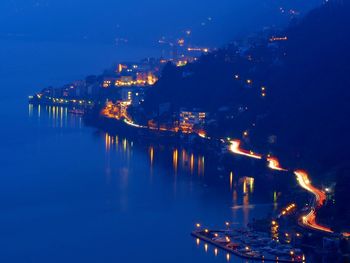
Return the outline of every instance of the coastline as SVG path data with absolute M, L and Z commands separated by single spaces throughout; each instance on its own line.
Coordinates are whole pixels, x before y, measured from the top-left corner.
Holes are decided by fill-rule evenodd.
M 163 144 L 163 145 L 187 147 L 189 148 L 196 149 L 210 153 L 214 155 L 216 159 L 220 159 L 223 141 L 213 139 L 203 138 L 197 134 L 188 134 L 176 133 L 172 131 L 157 130 L 145 128 L 141 129 L 126 123 L 123 119 L 108 118 L 97 114 L 92 108 L 83 115 L 84 123 L 88 126 L 93 127 L 113 135 L 124 135 L 130 137 L 128 138 L 136 139 L 142 143 L 146 142 Z M 262 164 L 261 159 L 268 159 L 268 157 L 254 153 L 241 149 L 239 143 L 234 149 L 230 148 L 232 153 L 238 156 L 243 155 L 242 158 L 247 159 L 254 158 L 250 160 Z M 268 168 L 282 172 L 289 171 L 280 167 L 278 162 L 272 162 Z M 242 257 L 253 259 L 255 259 L 244 255 Z M 239 256 L 236 252 L 228 251 Z M 220 165 L 219 160 L 217 165 Z M 301 222 L 298 219 L 298 224 Z M 284 262 L 290 262 L 289 260 Z

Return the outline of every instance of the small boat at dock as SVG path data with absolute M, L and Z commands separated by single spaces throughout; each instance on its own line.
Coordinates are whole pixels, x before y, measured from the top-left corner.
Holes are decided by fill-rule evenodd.
M 80 115 L 84 115 L 84 113 L 85 113 L 83 109 L 78 109 L 74 108 L 67 111 L 71 114 Z
M 274 247 L 267 245 L 267 238 L 258 236 L 260 234 L 247 232 L 242 234 L 241 238 L 237 238 L 240 232 L 232 233 L 235 235 L 228 235 L 227 231 L 223 230 L 211 230 L 205 229 L 203 230 L 199 229 L 192 232 L 191 235 L 197 238 L 197 241 L 200 240 L 204 241 L 239 257 L 251 260 L 281 262 L 305 262 L 305 258 L 300 249 L 296 249 L 290 246 L 285 246 L 281 245 Z M 257 239 L 260 241 L 258 242 L 250 242 Z M 266 242 L 260 242 L 262 240 Z

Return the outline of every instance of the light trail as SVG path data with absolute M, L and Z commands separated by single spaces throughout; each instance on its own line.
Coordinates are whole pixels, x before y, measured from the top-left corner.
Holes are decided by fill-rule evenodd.
M 322 206 L 326 199 L 326 194 L 322 191 L 312 185 L 310 181 L 306 172 L 301 170 L 295 170 L 294 173 L 300 186 L 304 189 L 311 193 L 315 196 L 315 206 L 305 215 L 300 218 L 300 222 L 306 227 L 312 229 L 329 233 L 334 233 L 330 228 L 320 225 L 316 221 L 316 210 Z M 240 148 L 241 142 L 238 140 L 231 140 L 230 143 L 229 150 L 233 153 L 256 159 L 262 159 L 263 155 L 246 150 Z M 269 157 L 265 160 L 267 160 L 269 168 L 274 170 L 283 171 L 288 171 L 286 168 L 282 168 L 277 158 L 273 157 Z M 130 117 L 125 113 L 120 117 L 124 117 L 124 122 L 128 125 L 136 128 L 153 129 L 157 129 L 150 127 L 144 126 L 134 123 Z M 120 119 L 118 115 L 110 113 L 107 106 L 101 112 L 105 117 L 109 118 L 113 118 Z M 200 137 L 209 139 L 211 138 L 207 137 L 204 131 L 202 131 L 197 133 Z M 343 232 L 342 235 L 347 238 L 350 238 L 350 232 Z M 168 131 L 175 131 L 171 129 L 162 128 L 159 130 Z M 224 144 L 225 140 L 220 139 Z
M 203 131 L 201 131 L 197 133 L 199 137 L 206 139 L 209 138 L 205 135 L 207 134 Z
M 126 118 L 124 119 L 124 123 L 125 123 L 130 126 L 138 128 L 147 128 L 147 127 L 140 125 L 134 123 Z
M 347 238 L 350 238 L 350 233 L 349 232 L 345 232 L 341 234 L 343 235 L 343 236 Z
M 267 159 L 268 163 L 268 167 L 271 169 L 279 171 L 289 171 L 286 169 L 282 168 L 277 158 L 272 157 L 268 157 Z
M 316 209 L 320 208 L 323 204 L 326 199 L 326 194 L 322 191 L 313 186 L 310 181 L 306 172 L 301 170 L 298 170 L 293 173 L 297 176 L 297 180 L 300 186 L 315 196 L 316 207 L 312 208 L 309 213 L 301 217 L 301 223 L 305 226 L 312 229 L 322 231 L 329 233 L 333 233 L 333 232 L 330 228 L 320 225 L 316 222 Z
M 236 154 L 246 156 L 252 158 L 258 159 L 262 159 L 262 155 L 254 153 L 255 152 L 245 150 L 240 148 L 240 146 L 241 142 L 238 140 L 233 140 L 229 142 L 231 144 L 229 148 L 230 151 Z
M 111 106 L 107 105 L 104 109 L 102 109 L 101 113 L 104 117 L 114 119 L 120 120 L 120 119 L 124 118 L 124 123 L 130 126 L 137 128 L 146 128 L 148 127 L 144 126 L 137 124 L 133 122 L 132 118 L 130 118 L 126 112 L 123 113 L 119 115 L 116 113 L 114 113 L 110 112 Z
M 161 131 L 176 132 L 178 132 L 177 131 L 176 127 L 169 128 L 165 127 L 158 127 L 160 128 L 146 126 L 135 123 L 132 118 L 128 115 L 127 110 L 129 103 L 124 103 L 125 108 L 124 112 L 122 111 L 121 111 L 117 113 L 111 112 L 112 108 L 111 104 L 106 106 L 106 107 L 101 110 L 101 115 L 107 118 L 121 120 L 123 120 L 125 124 L 137 128 L 153 130 Z M 201 130 L 202 131 L 194 132 L 200 137 L 206 139 L 210 139 L 210 137 L 206 136 L 206 135 L 205 131 Z

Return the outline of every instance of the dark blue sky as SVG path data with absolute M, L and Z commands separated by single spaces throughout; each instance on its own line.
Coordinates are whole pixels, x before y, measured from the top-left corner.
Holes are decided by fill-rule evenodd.
M 258 30 L 265 26 L 277 23 L 286 22 L 286 16 L 279 13 L 279 7 L 294 7 L 300 10 L 305 10 L 318 4 L 323 0 L 201 0 L 122 0 L 1 0 L 0 5 L 2 12 L 0 19 L 0 37 L 5 38 L 13 37 L 40 40 L 69 41 L 87 41 L 112 42 L 116 37 L 129 38 L 129 43 L 146 45 L 156 42 L 161 36 L 178 37 L 181 31 L 192 28 L 194 41 L 216 45 L 221 45 L 232 39 L 235 35 Z

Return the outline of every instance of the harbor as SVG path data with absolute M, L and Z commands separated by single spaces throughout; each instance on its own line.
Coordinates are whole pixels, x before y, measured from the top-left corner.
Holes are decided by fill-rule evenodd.
M 286 244 L 272 238 L 267 233 L 246 229 L 236 229 L 216 230 L 202 229 L 198 223 L 197 229 L 192 232 L 191 235 L 196 238 L 197 245 L 201 240 L 227 252 L 227 259 L 230 259 L 229 253 L 239 257 L 251 260 L 261 261 L 288 262 L 306 262 L 305 256 L 302 250 L 286 243 Z

